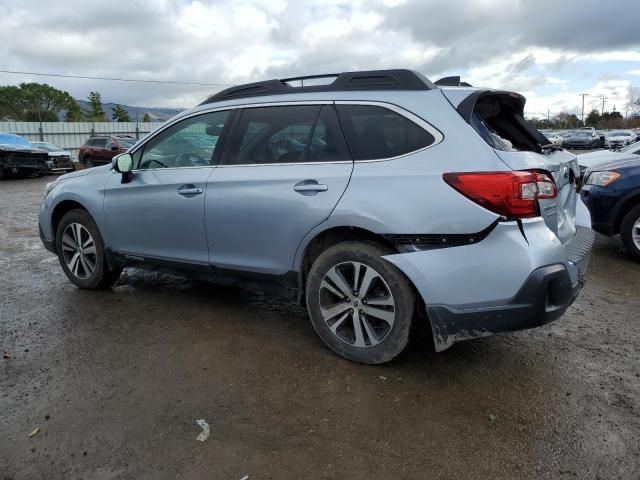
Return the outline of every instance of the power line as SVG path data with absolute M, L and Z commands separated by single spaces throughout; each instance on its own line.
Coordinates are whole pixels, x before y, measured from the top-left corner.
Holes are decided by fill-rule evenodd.
M 83 79 L 107 81 L 132 82 L 164 84 L 190 85 L 199 86 L 231 87 L 231 84 L 211 83 L 187 82 L 175 81 L 148 80 L 117 78 L 70 75 L 50 73 L 32 72 L 0 70 L 0 73 L 28 75 L 41 76 L 56 77 L 78 79 Z

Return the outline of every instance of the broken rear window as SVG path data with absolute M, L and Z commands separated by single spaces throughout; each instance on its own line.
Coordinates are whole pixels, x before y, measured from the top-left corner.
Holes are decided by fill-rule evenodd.
M 486 93 L 479 96 L 476 100 L 470 120 L 470 124 L 485 141 L 489 145 L 495 149 L 505 151 L 541 151 L 541 146 L 549 143 L 548 139 L 533 127 L 523 116 L 524 99 L 520 95 L 503 93 Z

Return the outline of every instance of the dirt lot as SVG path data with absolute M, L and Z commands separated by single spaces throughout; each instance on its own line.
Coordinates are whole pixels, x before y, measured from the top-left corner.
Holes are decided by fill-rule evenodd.
M 561 320 L 539 329 L 464 343 L 436 355 L 428 337 L 415 338 L 408 351 L 393 363 L 379 367 L 358 365 L 338 358 L 320 343 L 302 310 L 272 298 L 141 271 L 128 271 L 112 292 L 79 291 L 66 280 L 54 256 L 45 251 L 38 240 L 36 216 L 46 178 L 0 182 L 0 349 L 9 358 L 0 358 L 0 479 L 232 479 L 368 479 L 466 478 L 640 479 L 640 266 L 624 258 L 619 241 L 600 238 L 592 256 L 587 285 L 576 303 Z M 201 417 L 211 424 L 211 437 L 204 443 L 196 441 Z

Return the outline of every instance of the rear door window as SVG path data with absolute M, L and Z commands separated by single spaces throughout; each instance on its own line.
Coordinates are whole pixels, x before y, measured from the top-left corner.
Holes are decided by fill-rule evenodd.
M 320 105 L 296 105 L 294 106 L 264 107 L 250 108 L 243 110 L 235 128 L 234 139 L 225 163 L 233 165 L 296 163 L 305 161 L 308 148 L 320 109 Z
M 389 158 L 407 154 L 429 146 L 435 141 L 434 136 L 412 121 L 396 112 L 380 106 L 366 105 L 350 105 L 344 104 L 337 106 L 340 119 L 348 145 L 354 160 L 371 160 Z
M 350 161 L 351 157 L 339 123 L 334 105 L 323 105 L 313 131 L 306 158 L 306 162 L 321 162 Z

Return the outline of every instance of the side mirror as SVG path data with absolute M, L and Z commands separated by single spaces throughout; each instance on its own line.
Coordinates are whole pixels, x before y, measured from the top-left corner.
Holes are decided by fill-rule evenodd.
M 114 145 L 113 144 L 110 148 L 110 150 L 115 151 L 116 151 L 120 148 L 118 146 Z
M 130 182 L 133 176 L 132 169 L 133 171 L 133 159 L 130 153 L 123 153 L 123 154 L 115 156 L 112 161 L 112 164 L 115 171 L 122 174 L 122 183 L 126 183 Z
M 113 166 L 114 170 L 120 173 L 130 173 L 133 169 L 133 158 L 129 153 L 125 153 L 114 157 L 113 162 Z

